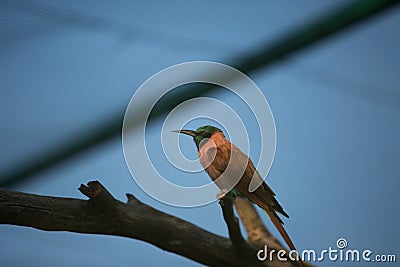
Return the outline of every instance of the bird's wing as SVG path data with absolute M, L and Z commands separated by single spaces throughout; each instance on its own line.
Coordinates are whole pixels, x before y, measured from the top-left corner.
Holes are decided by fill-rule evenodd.
M 251 160 L 238 148 L 232 144 L 232 160 L 247 160 L 248 162 L 245 172 L 238 184 L 237 183 L 236 189 L 249 199 L 255 203 L 263 209 L 267 214 L 291 250 L 296 250 L 296 249 L 291 239 L 286 231 L 283 226 L 283 222 L 277 214 L 276 212 L 280 213 L 286 217 L 289 217 L 275 198 L 275 194 L 271 188 L 263 181 L 259 187 L 251 193 L 249 190 L 249 186 L 251 182 L 251 179 L 262 179 Z M 301 265 L 304 264 L 300 261 Z
M 222 189 L 230 189 L 234 187 L 242 194 L 263 208 L 268 209 L 274 212 L 278 212 L 287 217 L 288 216 L 276 199 L 273 191 L 263 180 L 254 166 L 253 162 L 237 147 L 228 141 L 218 144 L 218 147 L 213 146 L 203 150 L 200 159 L 207 173 L 218 186 Z M 249 186 L 253 178 L 260 185 L 257 189 L 251 192 L 249 190 Z
M 283 222 L 279 217 L 276 212 L 280 213 L 286 217 L 289 217 L 275 198 L 275 194 L 271 188 L 264 182 L 252 162 L 239 148 L 227 141 L 223 146 L 214 147 L 215 150 L 209 150 L 209 160 L 213 160 L 207 172 L 219 186 L 217 182 L 209 172 L 214 172 L 214 178 L 217 173 L 220 175 L 225 175 L 231 180 L 236 180 L 237 177 L 241 177 L 235 188 L 243 195 L 262 208 L 266 212 L 277 229 L 291 250 L 297 250 L 283 226 Z M 254 182 L 259 182 L 260 186 L 254 191 L 250 192 L 249 189 L 252 178 L 257 180 Z M 212 155 L 215 159 L 210 159 Z M 301 260 L 300 262 L 303 267 L 303 264 Z

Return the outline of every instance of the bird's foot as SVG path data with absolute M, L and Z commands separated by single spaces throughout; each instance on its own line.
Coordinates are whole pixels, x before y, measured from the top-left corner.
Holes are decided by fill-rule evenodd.
M 221 199 L 227 195 L 230 191 L 227 189 L 223 189 L 221 190 L 216 194 L 216 198 L 220 200 Z

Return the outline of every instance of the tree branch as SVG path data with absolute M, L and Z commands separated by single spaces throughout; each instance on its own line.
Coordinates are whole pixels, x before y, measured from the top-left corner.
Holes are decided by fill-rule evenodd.
M 221 197 L 219 203 L 222 209 L 224 219 L 226 223 L 228 228 L 229 236 L 235 248 L 240 254 L 250 256 L 248 255 L 253 255 L 254 260 L 258 260 L 254 256 L 258 252 L 254 248 L 250 246 L 250 244 L 246 242 L 241 233 L 239 222 L 238 218 L 235 216 L 233 208 L 235 198 L 234 193 L 231 191 Z
M 248 235 L 248 239 L 247 242 L 258 248 L 264 248 L 264 246 L 267 246 L 269 251 L 273 250 L 277 251 L 282 250 L 288 251 L 268 230 L 265 226 L 255 208 L 251 202 L 247 199 L 239 197 L 235 198 L 235 206 L 238 214 L 245 228 Z M 300 266 L 299 262 L 282 261 L 277 258 L 277 254 L 273 254 L 272 260 L 267 264 L 272 267 L 296 266 Z M 304 266 L 309 267 L 313 267 L 314 265 L 304 261 Z
M 164 250 L 178 254 L 203 264 L 211 266 L 267 266 L 256 259 L 256 254 L 248 254 L 238 253 L 235 245 L 229 239 L 211 233 L 195 225 L 157 210 L 139 201 L 132 194 L 127 194 L 128 202 L 124 203 L 115 199 L 99 182 L 93 181 L 85 185 L 81 185 L 79 189 L 89 200 L 43 196 L 7 190 L 0 188 L 0 223 L 31 227 L 47 231 L 67 231 L 81 233 L 111 235 L 137 239 L 150 243 Z M 254 248 L 259 249 L 259 244 L 250 242 Z M 236 206 L 238 209 L 238 203 L 236 199 Z M 288 266 L 286 265 L 272 265 L 276 266 Z

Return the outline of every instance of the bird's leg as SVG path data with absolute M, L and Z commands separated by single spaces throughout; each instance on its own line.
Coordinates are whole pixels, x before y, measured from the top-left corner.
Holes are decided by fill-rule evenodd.
M 219 200 L 220 200 L 226 196 L 230 191 L 227 189 L 222 189 L 216 194 L 216 198 Z

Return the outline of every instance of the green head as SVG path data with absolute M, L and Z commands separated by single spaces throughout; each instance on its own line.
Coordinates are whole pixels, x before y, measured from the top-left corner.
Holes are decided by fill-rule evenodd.
M 196 145 L 199 150 L 201 142 L 201 141 L 205 139 L 206 138 L 210 138 L 214 133 L 219 132 L 223 132 L 218 128 L 217 128 L 213 126 L 207 125 L 197 128 L 195 131 L 191 130 L 175 130 L 174 132 L 182 133 L 188 135 L 192 136 Z

